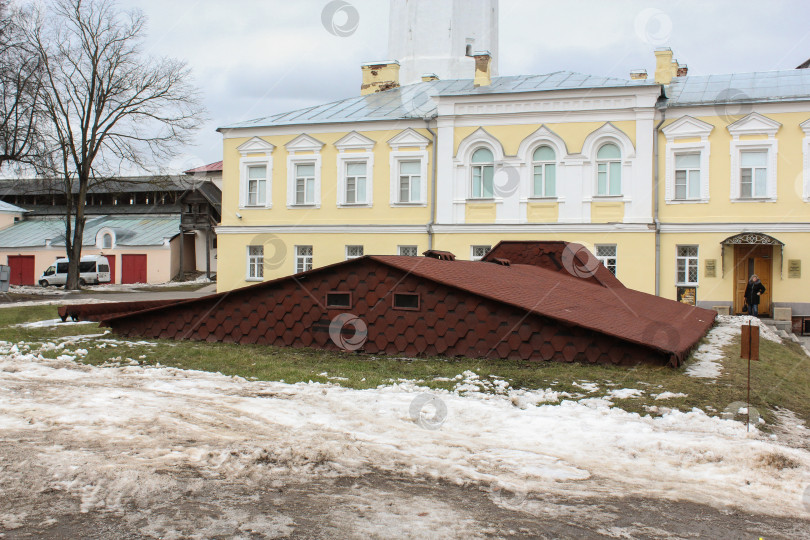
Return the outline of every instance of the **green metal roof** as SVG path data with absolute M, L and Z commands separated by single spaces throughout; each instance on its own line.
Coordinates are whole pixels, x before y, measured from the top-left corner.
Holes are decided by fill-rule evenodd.
M 165 241 L 179 234 L 180 216 L 153 216 L 149 217 L 139 216 L 95 216 L 87 219 L 82 242 L 83 246 L 92 246 L 96 244 L 97 233 L 103 228 L 113 229 L 116 236 L 116 246 L 156 246 L 163 245 Z M 49 217 L 23 220 L 0 232 L 0 248 L 44 247 L 49 239 L 52 246 L 65 246 L 65 225 L 62 219 Z

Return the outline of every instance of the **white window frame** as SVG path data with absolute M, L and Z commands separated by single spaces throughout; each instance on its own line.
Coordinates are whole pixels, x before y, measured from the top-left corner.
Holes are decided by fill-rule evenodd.
M 492 247 L 491 245 L 470 245 L 470 261 L 478 261 L 482 259 L 485 255 L 491 251 Z M 476 249 L 486 248 L 486 252 L 482 255 L 478 256 L 475 255 Z
M 261 163 L 251 164 L 246 165 L 246 178 L 245 180 L 246 190 L 245 207 L 266 207 L 267 195 L 267 184 L 268 172 L 265 164 Z M 250 179 L 250 169 L 259 168 L 264 166 L 265 170 L 265 174 L 263 179 Z M 256 203 L 251 204 L 250 199 L 252 182 L 256 182 L 257 186 L 256 193 Z M 262 182 L 264 183 L 264 189 L 263 198 L 259 188 Z M 259 202 L 261 199 L 265 199 L 263 201 Z
M 293 273 L 297 274 L 303 271 L 311 270 L 314 266 L 314 247 L 311 245 L 295 245 L 295 253 Z M 311 254 L 307 255 L 301 255 L 302 248 L 309 248 Z M 303 270 L 298 271 L 299 265 L 299 261 L 303 261 Z M 309 267 L 307 269 L 307 262 Z
M 593 188 L 594 198 L 624 198 L 624 179 L 625 175 L 624 166 L 624 152 L 623 145 L 618 141 L 608 139 L 599 142 L 594 149 L 594 181 Z M 619 163 L 619 193 L 615 194 L 609 194 L 610 190 L 611 180 L 610 175 L 611 163 Z M 618 148 L 620 154 L 619 158 L 598 159 L 598 154 L 601 148 L 609 144 L 613 145 Z M 607 178 L 606 186 L 608 193 L 603 194 L 599 193 L 599 168 L 600 164 L 606 164 Z
M 731 146 L 731 192 L 730 197 L 732 202 L 776 202 L 777 196 L 777 160 L 778 144 L 776 140 L 769 141 L 758 140 L 754 141 L 732 141 Z M 762 196 L 743 197 L 741 188 L 742 176 L 741 156 L 743 152 L 758 151 L 767 152 L 766 194 Z
M 666 156 L 665 201 L 668 204 L 680 204 L 709 203 L 710 142 L 706 141 L 697 143 L 668 143 Z M 676 180 L 676 157 L 683 154 L 699 154 L 700 158 L 700 166 L 699 170 L 700 178 L 700 182 L 699 197 L 693 198 L 677 199 L 675 186 Z
M 397 248 L 397 254 L 400 256 L 418 256 L 418 246 L 416 245 L 398 245 Z M 412 255 L 407 255 L 402 252 L 406 250 L 407 249 L 411 249 L 412 248 L 416 254 Z
M 732 137 L 730 145 L 731 173 L 730 182 L 730 202 L 777 202 L 777 180 L 778 174 L 777 167 L 778 145 L 776 135 L 782 125 L 778 122 L 758 113 L 754 112 L 726 127 Z M 767 162 L 766 193 L 765 197 L 741 197 L 741 155 L 743 151 L 764 151 L 768 153 Z M 739 140 L 743 136 L 766 136 L 768 139 L 750 140 Z
M 259 282 L 264 280 L 264 245 L 248 245 L 246 248 L 247 263 L 246 272 L 246 281 L 255 281 Z M 262 251 L 261 255 L 251 255 L 251 248 L 261 248 Z M 258 270 L 261 270 L 261 276 L 258 275 Z
M 471 201 L 492 201 L 496 198 L 495 191 L 495 180 L 494 180 L 496 164 L 496 152 L 487 145 L 478 145 L 469 153 L 468 174 L 468 192 L 467 199 Z M 484 180 L 483 167 L 492 167 L 493 174 L 492 189 L 492 195 L 488 197 L 483 196 L 484 190 Z M 486 149 L 492 154 L 493 158 L 492 162 L 486 163 L 473 163 L 472 158 L 475 153 L 482 148 Z M 476 167 L 481 167 L 481 196 L 474 196 L 474 180 Z
M 428 151 L 392 151 L 390 154 L 390 205 L 393 207 L 408 207 L 419 206 L 423 207 L 427 205 L 428 163 Z M 420 187 L 419 200 L 406 202 L 399 201 L 400 187 L 400 162 L 417 161 L 420 163 L 420 174 L 421 178 Z
M 390 148 L 389 157 L 389 203 L 391 207 L 412 207 L 427 206 L 428 167 L 429 155 L 427 147 L 432 141 L 412 128 L 406 128 L 387 141 Z M 419 201 L 399 202 L 399 173 L 401 161 L 420 161 L 421 180 Z
M 676 245 L 676 272 L 675 277 L 676 285 L 681 286 L 698 286 L 699 282 L 699 277 L 700 263 L 699 265 L 700 250 L 699 245 L 691 244 L 682 244 Z M 692 256 L 683 256 L 679 255 L 680 248 L 692 248 L 692 247 L 696 249 L 696 255 Z M 694 261 L 695 274 L 696 278 L 694 282 L 688 281 L 689 275 L 690 261 Z M 682 281 L 678 279 L 682 260 L 684 263 L 684 274 L 685 280 Z
M 117 246 L 117 240 L 115 232 L 112 228 L 104 227 L 97 232 L 96 240 L 96 244 L 97 248 L 101 250 L 108 249 L 115 249 Z M 111 237 L 111 247 L 104 247 L 104 237 L 108 235 Z
M 665 204 L 685 204 L 708 203 L 710 196 L 710 156 L 711 146 L 708 138 L 714 129 L 713 125 L 693 117 L 687 115 L 679 118 L 661 130 L 667 141 L 665 169 Z M 675 199 L 675 179 L 675 163 L 678 154 L 700 153 L 700 198 Z M 700 141 L 690 142 L 676 142 L 680 139 L 692 139 L 699 137 Z
M 543 141 L 533 147 L 529 155 L 529 198 L 532 199 L 557 200 L 559 192 L 559 174 L 562 168 L 562 163 L 559 157 L 559 152 L 555 144 Z M 555 165 L 555 191 L 554 195 L 536 194 L 534 190 L 535 186 L 534 181 L 536 167 L 543 166 L 543 191 L 546 192 L 546 179 L 547 181 L 546 169 L 548 165 Z M 555 154 L 555 161 L 534 161 L 534 153 L 543 146 L 549 147 Z
M 373 207 L 373 178 L 374 154 L 370 152 L 348 152 L 338 154 L 337 160 L 338 184 L 337 203 L 338 207 Z M 347 203 L 347 168 L 349 163 L 365 163 L 366 167 L 366 200 L 361 202 Z
M 240 198 L 239 205 L 240 209 L 263 208 L 267 209 L 272 208 L 272 173 L 273 157 L 268 153 L 262 156 L 254 155 L 245 155 L 240 158 L 239 166 L 240 168 Z M 248 205 L 249 176 L 249 168 L 257 166 L 266 166 L 265 189 L 265 200 L 263 204 L 252 205 Z
M 364 245 L 345 245 L 345 259 L 348 260 L 359 258 L 364 256 Z M 357 254 L 356 251 L 359 247 L 360 254 Z M 352 251 L 355 251 L 353 254 Z
M 614 269 L 613 274 L 617 276 L 618 266 L 618 248 L 617 244 L 596 244 L 594 247 L 595 256 L 609 271 L 612 265 Z M 599 255 L 599 248 L 613 248 L 613 255 Z M 611 259 L 613 259 L 613 265 L 609 264 Z
M 287 207 L 292 209 L 301 208 L 321 208 L 321 155 L 304 154 L 306 155 L 292 155 L 287 157 L 288 175 L 288 196 Z M 305 165 L 310 164 L 314 165 L 314 186 L 313 199 L 312 203 L 296 204 L 296 173 L 297 165 Z

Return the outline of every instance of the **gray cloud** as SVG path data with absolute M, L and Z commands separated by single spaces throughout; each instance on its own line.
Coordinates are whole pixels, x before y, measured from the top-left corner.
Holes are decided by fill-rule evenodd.
M 187 153 L 209 162 L 221 159 L 221 138 L 215 127 L 357 95 L 360 83 L 360 63 L 387 57 L 388 3 L 382 0 L 349 0 L 361 15 L 357 32 L 343 39 L 324 30 L 319 17 L 328 0 L 232 0 L 226 3 L 219 0 L 121 0 L 121 6 L 140 8 L 150 19 L 146 48 L 151 54 L 171 56 L 187 60 L 203 90 L 211 119 Z M 640 68 L 654 72 L 654 47 L 671 46 L 678 60 L 689 65 L 691 74 L 699 74 L 790 69 L 810 57 L 810 4 L 805 0 L 766 2 L 759 0 L 683 0 L 669 3 L 634 0 L 571 0 L 564 2 L 528 0 L 500 0 L 500 74 L 544 73 L 565 70 L 626 78 L 630 70 Z M 639 35 L 639 18 L 648 15 L 650 9 L 659 10 Z

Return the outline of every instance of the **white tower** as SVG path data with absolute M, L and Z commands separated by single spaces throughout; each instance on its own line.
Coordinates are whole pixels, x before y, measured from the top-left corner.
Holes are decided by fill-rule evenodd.
M 434 73 L 441 79 L 470 79 L 474 77 L 475 64 L 471 55 L 477 51 L 489 51 L 492 57 L 491 74 L 497 76 L 498 56 L 498 0 L 390 0 L 389 58 L 400 62 L 400 84 L 405 85 L 419 82 L 423 74 Z

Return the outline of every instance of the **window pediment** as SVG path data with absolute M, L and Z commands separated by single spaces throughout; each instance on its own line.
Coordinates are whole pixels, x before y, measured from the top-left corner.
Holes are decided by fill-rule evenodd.
M 765 134 L 772 138 L 776 135 L 782 124 L 754 111 L 745 117 L 727 126 L 729 132 L 735 139 L 742 135 L 760 135 Z
M 808 119 L 800 124 L 800 126 L 804 132 L 806 136 L 810 137 L 810 119 Z
M 699 137 L 704 140 L 710 135 L 714 128 L 713 125 L 690 116 L 684 116 L 662 129 L 667 141 L 671 142 L 679 138 L 690 138 Z
M 254 137 L 237 147 L 237 151 L 241 153 L 242 156 L 247 156 L 248 154 L 263 153 L 268 154 L 272 153 L 275 148 L 274 145 L 258 137 Z
M 296 137 L 285 145 L 285 149 L 292 154 L 299 152 L 309 151 L 318 153 L 326 143 L 324 143 L 304 133 Z
M 406 147 L 417 147 L 424 150 L 430 142 L 428 138 L 411 128 L 407 128 L 387 141 L 390 147 L 395 150 Z
M 361 149 L 362 150 L 371 151 L 375 145 L 376 142 L 355 131 L 352 131 L 333 144 L 340 151 Z

